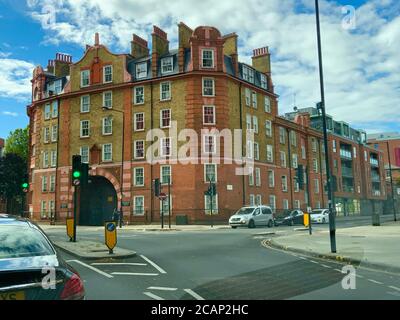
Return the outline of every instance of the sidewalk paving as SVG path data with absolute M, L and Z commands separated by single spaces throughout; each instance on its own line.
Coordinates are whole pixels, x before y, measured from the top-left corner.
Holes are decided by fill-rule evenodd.
M 276 248 L 299 253 L 320 258 L 331 259 L 358 264 L 361 266 L 380 269 L 386 271 L 400 273 L 400 222 L 389 222 L 379 226 L 365 226 L 337 229 L 336 233 L 337 253 L 333 255 L 330 251 L 330 243 L 329 230 L 319 231 L 314 230 L 313 235 L 310 236 L 306 230 L 289 235 L 279 236 L 268 240 L 266 244 Z

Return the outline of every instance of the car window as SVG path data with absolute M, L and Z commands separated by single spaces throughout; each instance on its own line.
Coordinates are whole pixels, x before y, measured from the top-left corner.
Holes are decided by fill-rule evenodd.
M 260 213 L 260 208 L 257 208 L 254 213 L 255 215 L 259 215 Z
M 254 207 L 244 207 L 240 209 L 234 214 L 239 215 L 246 215 L 250 214 L 254 211 Z
M 54 255 L 55 253 L 53 249 L 47 240 L 40 231 L 34 228 L 27 226 L 4 225 L 0 225 L 0 259 L 41 256 Z
M 270 209 L 265 207 L 263 208 L 262 209 L 262 214 L 266 214 L 267 215 L 272 213 Z

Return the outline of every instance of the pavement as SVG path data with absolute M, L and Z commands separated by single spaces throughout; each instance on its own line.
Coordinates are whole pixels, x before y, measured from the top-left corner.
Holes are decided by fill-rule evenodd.
M 329 230 L 315 229 L 311 237 L 306 229 L 299 228 L 295 233 L 277 236 L 263 242 L 265 246 L 269 246 L 275 248 L 303 254 L 309 256 L 346 262 L 369 268 L 375 268 L 386 271 L 400 273 L 400 222 L 387 222 L 379 226 L 361 226 L 337 229 L 336 233 L 337 249 L 337 253 L 330 253 L 330 243 Z

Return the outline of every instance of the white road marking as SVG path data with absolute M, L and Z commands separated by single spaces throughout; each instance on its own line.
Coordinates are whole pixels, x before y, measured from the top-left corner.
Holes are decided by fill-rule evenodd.
M 140 255 L 140 256 L 155 268 L 161 273 L 164 274 L 168 273 L 152 261 L 143 255 Z
M 369 281 L 373 283 L 382 285 L 384 283 L 371 279 L 366 279 Z
M 108 278 L 113 278 L 113 276 L 96 268 L 92 266 L 82 262 L 78 260 L 69 260 L 66 262 L 71 263 L 69 262 L 74 262 L 86 267 L 86 268 L 91 269 L 91 270 L 96 272 Z
M 309 260 L 310 262 L 315 264 L 319 264 L 320 263 L 312 260 Z
M 165 299 L 152 293 L 148 292 L 144 292 L 142 293 L 153 299 L 158 300 L 165 300 Z
M 186 292 L 197 300 L 206 300 L 203 298 L 195 292 L 193 290 L 189 289 L 184 289 L 185 293 Z
M 176 291 L 177 289 L 177 288 L 161 287 L 150 287 L 146 288 L 149 290 L 153 290 L 168 291 Z
M 91 263 L 91 265 L 99 265 L 97 266 L 104 265 L 114 265 L 121 266 L 125 265 L 132 266 L 145 266 L 148 264 L 144 263 Z
M 303 260 L 307 260 L 307 259 L 301 256 L 298 256 L 298 258 Z
M 115 275 L 119 275 L 136 276 L 157 276 L 160 274 L 154 273 L 138 273 L 122 272 L 113 272 L 110 274 Z
M 333 268 L 329 266 L 324 264 L 321 264 L 322 267 L 327 268 L 331 268 L 329 269 Z
M 389 288 L 399 291 L 400 291 L 400 288 L 393 286 L 389 286 Z
M 356 277 L 360 278 L 364 278 L 364 276 L 356 274 Z
M 339 272 L 342 273 L 342 270 L 338 269 L 334 269 L 334 270 Z

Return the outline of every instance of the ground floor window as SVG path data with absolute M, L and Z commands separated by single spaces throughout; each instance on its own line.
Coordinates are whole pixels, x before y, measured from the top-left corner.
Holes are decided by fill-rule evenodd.
M 211 213 L 211 197 L 207 195 L 205 195 L 205 214 L 210 215 Z M 216 196 L 212 196 L 212 214 L 218 214 L 218 195 L 214 195 Z
M 134 203 L 133 214 L 136 215 L 143 215 L 144 213 L 144 196 L 135 196 L 134 199 Z
M 167 195 L 167 197 L 164 201 L 160 201 L 160 216 L 162 211 L 164 215 L 164 216 L 169 215 L 169 208 L 171 211 L 172 214 L 172 197 Z M 170 204 L 170 208 L 169 207 L 169 202 Z

